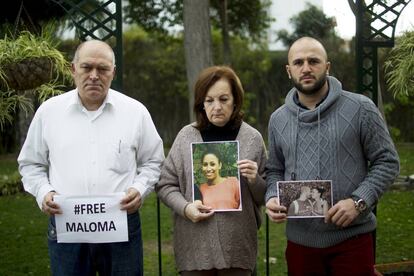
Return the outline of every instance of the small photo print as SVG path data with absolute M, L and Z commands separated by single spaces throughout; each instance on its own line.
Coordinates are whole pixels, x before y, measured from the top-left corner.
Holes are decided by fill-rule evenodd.
M 287 218 L 307 218 L 324 217 L 330 207 L 332 207 L 332 180 L 307 180 L 305 181 L 281 181 L 277 182 L 277 186 L 280 204 L 287 208 Z
M 240 178 L 237 162 L 239 159 L 239 145 L 238 141 L 221 141 L 215 142 L 192 143 L 191 151 L 192 161 L 192 173 L 193 201 L 201 200 L 204 205 L 212 207 L 214 211 L 241 211 L 242 209 Z

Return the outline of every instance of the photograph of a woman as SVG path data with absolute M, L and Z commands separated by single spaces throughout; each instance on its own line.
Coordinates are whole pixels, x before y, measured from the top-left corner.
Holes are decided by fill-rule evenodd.
M 323 197 L 326 190 L 324 187 L 316 187 L 311 189 L 312 206 L 312 212 L 314 215 L 323 216 L 328 212 L 328 202 Z
M 193 159 L 194 185 L 199 187 L 194 187 L 195 190 L 199 189 L 199 194 L 200 198 L 196 197 L 198 193 L 194 193 L 194 200 L 201 200 L 203 204 L 212 208 L 213 210 L 218 211 L 241 210 L 240 193 L 240 185 L 237 167 L 238 145 L 237 141 L 227 141 L 229 142 L 206 143 L 193 143 Z

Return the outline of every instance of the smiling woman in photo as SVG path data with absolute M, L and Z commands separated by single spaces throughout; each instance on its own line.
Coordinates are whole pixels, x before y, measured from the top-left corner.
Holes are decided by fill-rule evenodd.
M 312 213 L 315 215 L 320 215 L 324 216 L 328 211 L 328 205 L 327 201 L 323 198 L 323 196 L 326 190 L 322 187 L 315 187 L 317 188 L 312 188 L 311 193 L 311 197 L 313 200 L 313 209 Z
M 240 209 L 240 192 L 238 179 L 235 177 L 223 177 L 221 174 L 221 170 L 223 166 L 219 153 L 212 150 L 203 154 L 202 160 L 202 172 L 206 180 L 206 183 L 201 184 L 199 188 L 201 193 L 203 204 L 214 209 Z

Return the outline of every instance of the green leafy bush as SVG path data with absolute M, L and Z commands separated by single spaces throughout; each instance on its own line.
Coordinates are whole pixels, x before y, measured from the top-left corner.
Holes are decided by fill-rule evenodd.
M 13 114 L 18 107 L 22 110 L 27 111 L 33 108 L 31 101 L 27 97 L 26 93 L 35 93 L 41 102 L 50 97 L 63 92 L 62 90 L 65 84 L 70 84 L 71 80 L 70 65 L 61 52 L 56 48 L 58 44 L 53 37 L 55 27 L 51 24 L 44 27 L 40 35 L 35 35 L 25 30 L 16 38 L 12 36 L 6 36 L 0 40 L 0 129 L 4 127 L 5 123 L 12 123 L 13 119 Z
M 10 195 L 18 193 L 24 191 L 23 186 L 21 182 L 21 177 L 18 171 L 13 172 L 15 173 L 9 174 L 0 175 L 0 195 Z

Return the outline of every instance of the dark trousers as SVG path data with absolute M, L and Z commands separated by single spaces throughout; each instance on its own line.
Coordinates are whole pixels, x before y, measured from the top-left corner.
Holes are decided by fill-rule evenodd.
M 81 276 L 102 275 L 122 275 L 127 276 L 131 275 L 138 276 L 143 276 L 143 259 L 141 230 L 139 212 L 128 215 L 128 228 L 129 242 L 107 243 L 96 244 L 82 243 L 57 243 L 54 217 L 50 217 L 48 229 L 48 244 L 52 275 L 59 276 L 68 276 L 72 275 Z
M 334 246 L 326 248 L 312 248 L 299 245 L 289 241 L 286 250 L 286 258 L 288 266 L 288 274 L 292 276 L 315 275 L 321 276 L 325 275 L 334 276 L 348 275 L 359 276 L 369 276 L 374 275 L 374 263 L 373 242 L 371 233 L 359 235 Z
M 234 268 L 229 268 L 227 269 L 221 269 L 203 270 L 183 271 L 179 274 L 182 276 L 250 276 L 252 275 L 250 270 L 246 269 Z

